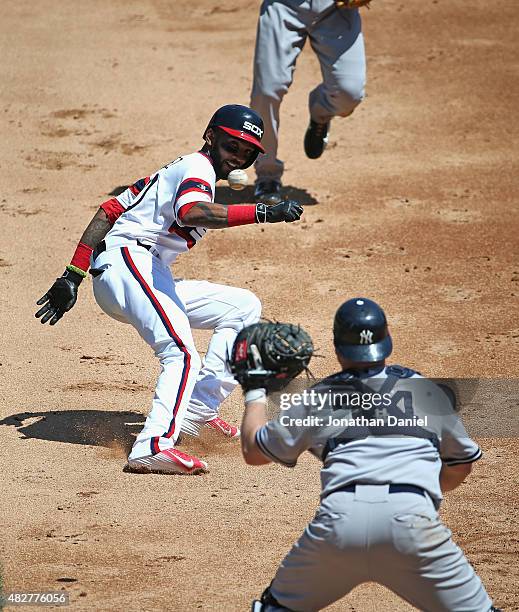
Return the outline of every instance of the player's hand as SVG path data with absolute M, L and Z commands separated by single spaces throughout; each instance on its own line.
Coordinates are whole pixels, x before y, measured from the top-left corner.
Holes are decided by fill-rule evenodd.
M 40 298 L 36 304 L 43 307 L 36 312 L 35 317 L 40 318 L 43 325 L 50 320 L 50 325 L 55 325 L 63 315 L 73 307 L 76 302 L 79 285 L 83 279 L 80 275 L 70 270 L 66 270 L 62 277 L 58 278 L 45 295 Z
M 303 212 L 303 207 L 293 200 L 286 200 L 275 205 L 269 206 L 259 202 L 256 206 L 256 219 L 257 223 L 267 223 L 290 222 L 299 220 Z
M 247 326 L 241 330 L 235 340 L 228 365 L 235 378 L 247 393 L 246 402 L 252 402 L 264 397 L 266 392 L 282 389 L 294 378 L 303 371 L 307 369 L 314 350 L 311 338 L 299 325 L 284 323 L 263 322 Z M 250 391 L 262 389 L 260 393 L 251 396 Z

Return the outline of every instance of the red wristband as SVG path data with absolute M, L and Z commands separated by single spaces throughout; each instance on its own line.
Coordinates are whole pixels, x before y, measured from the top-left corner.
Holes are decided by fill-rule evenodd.
M 82 270 L 86 272 L 90 265 L 90 257 L 93 251 L 93 248 L 81 242 L 79 242 L 70 264 L 71 265 Z
M 228 208 L 228 226 L 231 227 L 241 225 L 256 223 L 256 205 L 230 205 Z

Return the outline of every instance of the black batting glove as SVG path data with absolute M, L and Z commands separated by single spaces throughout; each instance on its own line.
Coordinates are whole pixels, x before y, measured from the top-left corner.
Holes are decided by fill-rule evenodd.
M 54 325 L 61 319 L 63 315 L 73 307 L 77 299 L 78 288 L 84 277 L 72 270 L 67 269 L 61 277 L 57 279 L 45 295 L 37 301 L 37 305 L 43 305 L 41 309 L 36 312 L 35 317 L 40 318 L 43 325 L 50 320 L 50 325 Z
M 278 204 L 269 206 L 265 204 L 261 203 L 256 204 L 256 223 L 264 223 L 293 222 L 299 220 L 303 212 L 303 207 L 293 200 L 285 200 Z

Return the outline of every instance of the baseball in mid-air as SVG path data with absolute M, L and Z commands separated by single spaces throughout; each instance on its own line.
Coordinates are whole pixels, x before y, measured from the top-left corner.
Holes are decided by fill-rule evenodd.
M 227 178 L 228 183 L 232 190 L 242 190 L 247 186 L 248 182 L 248 176 L 246 172 L 242 169 L 235 169 L 230 172 Z

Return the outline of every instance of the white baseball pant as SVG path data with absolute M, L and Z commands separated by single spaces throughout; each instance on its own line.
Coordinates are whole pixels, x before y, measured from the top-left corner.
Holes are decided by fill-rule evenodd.
M 134 242 L 126 246 L 111 248 L 98 255 L 92 266 L 94 274 L 93 286 L 95 299 L 104 312 L 119 321 L 133 325 L 145 341 L 151 346 L 160 362 L 161 367 L 150 412 L 130 454 L 131 459 L 147 456 L 175 446 L 186 413 L 191 421 L 203 423 L 217 416 L 219 406 L 237 384 L 226 366 L 227 357 L 231 352 L 235 337 L 242 328 L 259 320 L 261 312 L 261 302 L 251 291 L 203 281 L 174 280 L 169 268 L 147 250 Z M 194 344 L 191 329 L 215 329 L 205 357 L 201 360 Z

